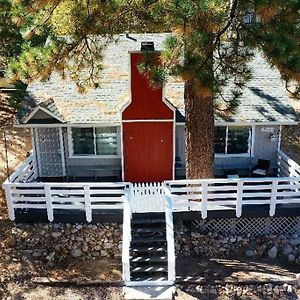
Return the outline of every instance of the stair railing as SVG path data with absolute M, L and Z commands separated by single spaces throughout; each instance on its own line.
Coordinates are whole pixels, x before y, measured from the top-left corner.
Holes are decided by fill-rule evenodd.
M 123 198 L 124 199 L 123 214 L 123 236 L 122 255 L 122 259 L 123 279 L 124 283 L 130 282 L 130 245 L 132 237 L 131 234 L 131 225 L 132 213 L 130 203 L 130 194 L 132 190 L 131 186 L 128 187 L 130 188 L 126 188 L 125 191 Z
M 175 249 L 174 235 L 173 220 L 173 202 L 171 197 L 171 193 L 168 187 L 164 183 L 165 199 L 165 210 L 166 230 L 167 248 L 168 270 L 168 282 L 172 283 L 172 285 L 175 281 Z

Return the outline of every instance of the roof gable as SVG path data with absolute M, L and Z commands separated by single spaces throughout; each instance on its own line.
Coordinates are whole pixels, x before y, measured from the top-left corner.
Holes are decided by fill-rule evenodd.
M 62 80 L 57 74 L 53 74 L 49 82 L 37 82 L 29 85 L 28 92 L 35 101 L 33 108 L 37 105 L 43 106 L 51 98 L 55 108 L 45 105 L 48 109 L 64 122 L 72 124 L 101 124 L 120 123 L 122 106 L 130 100 L 130 74 L 129 51 L 139 51 L 141 41 L 154 41 L 156 51 L 162 49 L 164 40 L 169 34 L 131 34 L 137 41 L 126 39 L 125 35 L 117 35 L 117 42 L 110 43 L 104 52 L 103 71 L 101 77 L 101 83 L 99 88 L 92 90 L 85 94 L 80 94 L 72 80 Z M 253 76 L 244 89 L 240 105 L 236 114 L 226 115 L 215 113 L 215 123 L 265 123 L 292 124 L 296 122 L 296 115 L 291 105 L 289 97 L 278 71 L 270 66 L 259 52 L 250 64 L 254 72 Z M 176 78 L 170 78 L 164 89 L 165 98 L 177 109 L 176 116 L 176 122 L 184 122 L 184 82 Z M 224 90 L 223 96 L 229 97 L 229 87 Z

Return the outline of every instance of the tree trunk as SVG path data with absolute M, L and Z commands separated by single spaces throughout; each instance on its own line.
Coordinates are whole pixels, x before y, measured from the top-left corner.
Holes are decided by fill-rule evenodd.
M 186 153 L 186 164 L 187 172 L 186 177 L 189 179 L 214 178 L 214 115 L 213 100 L 212 96 L 208 96 L 197 90 L 196 83 L 196 79 L 185 81 L 185 90 L 184 94 L 185 102 L 185 115 Z

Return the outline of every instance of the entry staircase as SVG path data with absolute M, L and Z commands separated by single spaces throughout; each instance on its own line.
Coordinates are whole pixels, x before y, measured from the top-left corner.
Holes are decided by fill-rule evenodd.
M 124 282 L 127 287 L 173 286 L 175 279 L 175 254 L 173 224 L 172 207 L 172 203 L 165 191 L 163 184 L 158 183 L 146 184 L 131 184 L 125 192 L 123 216 L 123 251 L 122 255 L 123 271 L 123 278 Z

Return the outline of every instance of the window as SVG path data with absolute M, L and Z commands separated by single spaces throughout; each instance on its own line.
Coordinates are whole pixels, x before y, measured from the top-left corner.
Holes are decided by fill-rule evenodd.
M 116 128 L 96 128 L 96 151 L 97 155 L 117 155 L 117 133 Z
M 72 128 L 73 146 L 73 154 L 76 155 L 85 155 L 94 154 L 94 143 L 93 132 L 93 128 Z
M 215 153 L 218 154 L 247 154 L 249 150 L 250 146 L 250 127 L 236 127 L 216 126 L 215 129 Z
M 71 133 L 72 131 L 73 151 L 73 155 L 82 156 L 117 156 L 118 154 L 118 133 L 116 127 L 105 127 L 97 128 L 91 127 L 89 128 L 72 128 Z

